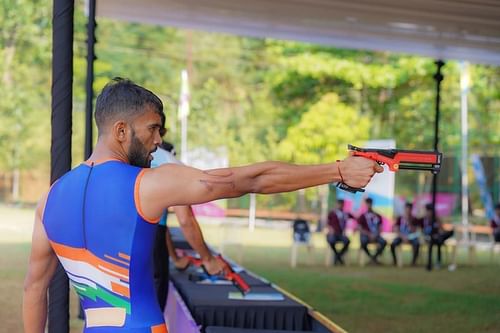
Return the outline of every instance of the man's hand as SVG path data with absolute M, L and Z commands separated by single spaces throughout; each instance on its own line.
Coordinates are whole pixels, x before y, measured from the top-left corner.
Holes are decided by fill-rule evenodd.
M 180 270 L 184 270 L 190 265 L 190 261 L 188 257 L 186 256 L 182 256 L 184 257 L 176 257 L 175 261 L 174 259 L 174 264 L 177 269 Z
M 225 267 L 225 263 L 221 260 L 220 259 L 213 256 L 211 256 L 207 259 L 203 260 L 203 264 L 208 274 L 213 275 L 219 274 L 222 273 Z
M 375 173 L 381 173 L 384 168 L 374 161 L 373 160 L 361 157 L 350 156 L 342 161 L 340 161 L 338 167 L 342 176 L 343 180 L 345 184 L 355 188 L 364 188 L 369 182 Z

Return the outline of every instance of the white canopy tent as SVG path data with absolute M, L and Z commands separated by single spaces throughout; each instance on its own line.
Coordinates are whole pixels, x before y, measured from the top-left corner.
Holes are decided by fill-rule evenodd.
M 295 40 L 347 48 L 398 52 L 421 55 L 441 59 L 467 60 L 471 62 L 500 65 L 500 0 L 426 0 L 410 1 L 388 0 L 276 0 L 272 1 L 258 0 L 145 0 L 141 1 L 129 0 L 106 0 L 97 2 L 97 16 L 130 21 L 236 34 L 248 36 Z
M 383 0 L 226 0 L 98 0 L 97 5 L 97 16 L 129 21 L 258 37 L 294 40 L 346 48 L 397 52 L 422 55 L 438 59 L 454 59 L 500 66 L 500 0 L 411 0 L 407 1 Z M 53 51 L 51 183 L 71 168 L 71 130 L 73 63 L 73 19 L 74 1 L 54 0 L 53 21 Z M 50 286 L 49 333 L 65 333 L 69 331 L 68 308 L 68 280 L 60 267 Z M 88 101 L 92 101 L 93 64 L 95 43 L 93 9 L 90 9 L 88 70 L 87 85 Z M 90 151 L 92 139 L 90 122 L 87 127 L 86 152 Z M 87 119 L 91 117 L 92 104 L 87 102 Z

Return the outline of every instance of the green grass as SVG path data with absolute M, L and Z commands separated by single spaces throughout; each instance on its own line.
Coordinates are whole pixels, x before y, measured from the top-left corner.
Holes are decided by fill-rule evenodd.
M 349 332 L 500 332 L 500 266 L 484 264 L 486 258 L 481 258 L 481 264 L 474 266 L 460 265 L 456 271 L 438 270 L 428 272 L 422 267 L 406 267 L 399 269 L 391 266 L 375 267 L 359 267 L 355 266 L 327 268 L 317 264 L 308 265 L 304 263 L 294 270 L 288 266 L 288 248 L 268 250 L 261 247 L 244 247 L 244 266 L 291 292 L 322 313 Z M 305 251 L 301 258 L 307 258 Z M 235 254 L 236 248 L 229 252 Z
M 354 264 L 346 267 L 324 267 L 325 242 L 322 235 L 314 235 L 315 252 L 310 262 L 303 248 L 299 253 L 299 266 L 292 270 L 289 265 L 290 233 L 288 229 L 256 229 L 254 233 L 243 228 L 231 233 L 221 232 L 221 226 L 204 224 L 203 229 L 209 243 L 217 246 L 224 237 L 235 238 L 243 245 L 243 262 L 244 266 L 294 294 L 339 325 L 350 332 L 500 332 L 500 257 L 495 264 L 489 263 L 489 254 L 480 253 L 477 266 L 465 265 L 465 255 L 461 254 L 458 268 L 453 273 L 445 269 L 428 272 L 422 267 L 406 267 L 399 269 L 388 265 L 381 267 L 358 267 Z M 33 211 L 0 206 L 0 332 L 22 332 L 21 311 L 22 286 L 30 248 L 29 242 L 31 230 Z M 71 332 L 79 332 L 82 324 L 76 319 L 76 302 L 73 294 Z M 239 249 L 233 246 L 228 249 L 229 256 L 236 258 Z M 409 253 L 405 253 L 405 261 L 409 262 Z

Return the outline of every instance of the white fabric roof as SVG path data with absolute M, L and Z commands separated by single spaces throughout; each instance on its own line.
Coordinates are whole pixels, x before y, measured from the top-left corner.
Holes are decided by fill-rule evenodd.
M 446 59 L 468 60 L 472 62 L 500 65 L 500 0 L 314 0 L 112 0 L 97 0 L 97 16 L 138 22 L 250 36 L 294 40 L 331 45 L 335 47 L 399 52 Z

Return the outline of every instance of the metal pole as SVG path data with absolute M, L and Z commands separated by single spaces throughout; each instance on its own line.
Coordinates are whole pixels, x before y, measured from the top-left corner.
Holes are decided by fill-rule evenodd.
M 181 119 L 181 160 L 184 164 L 188 164 L 187 157 L 187 124 L 188 122 L 187 115 L 183 115 Z
M 51 184 L 71 169 L 71 145 L 72 123 L 72 94 L 73 72 L 73 51 L 74 1 L 60 0 L 53 0 L 52 65 L 52 99 L 51 106 L 52 110 L 51 123 Z M 49 286 L 48 317 L 48 333 L 69 333 L 69 282 L 66 274 L 60 263 Z
M 445 63 L 441 60 L 437 60 L 435 63 L 437 67 L 435 75 L 433 76 L 436 82 L 436 94 L 435 111 L 435 115 L 434 146 L 434 150 L 438 151 L 439 135 L 439 129 L 440 107 L 440 92 L 441 84 L 443 77 L 441 70 Z M 432 216 L 433 222 L 436 221 L 436 207 L 437 185 L 437 174 L 433 174 L 432 187 L 432 199 L 433 211 Z M 432 239 L 429 244 L 428 258 L 427 269 L 432 271 L 432 252 L 433 244 Z
M 468 166 L 468 107 L 467 102 L 469 87 L 469 71 L 468 62 L 462 62 L 460 67 L 461 73 L 461 77 L 460 81 L 461 85 L 461 137 L 462 141 L 461 158 L 461 164 L 462 194 L 462 211 L 463 237 L 464 241 L 468 242 L 468 224 L 469 226 L 468 215 L 469 208 L 468 201 L 468 174 L 467 170 Z M 466 250 L 470 250 L 468 246 Z
M 94 75 L 94 62 L 96 58 L 95 53 L 95 42 L 96 44 L 95 30 L 97 25 L 95 20 L 96 10 L 96 0 L 88 0 L 88 12 L 87 35 L 87 66 L 86 89 L 85 127 L 84 157 L 84 160 L 88 159 L 92 153 L 93 141 L 93 126 L 92 117 L 94 93 L 93 89 Z
M 188 164 L 187 155 L 187 144 L 188 124 L 189 106 L 190 94 L 189 90 L 188 73 L 186 69 L 181 72 L 181 88 L 179 108 L 179 113 L 178 113 L 181 123 L 181 160 L 184 164 Z
M 254 193 L 250 193 L 250 197 L 249 214 L 249 231 L 253 232 L 255 230 L 256 216 L 256 194 Z

